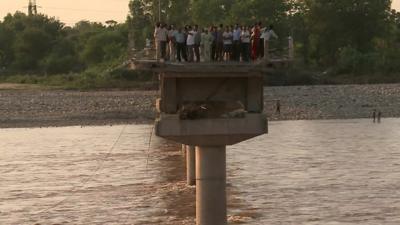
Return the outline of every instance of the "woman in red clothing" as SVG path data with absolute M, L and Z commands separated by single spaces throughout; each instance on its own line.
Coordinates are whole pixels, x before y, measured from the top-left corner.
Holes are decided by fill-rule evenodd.
M 258 58 L 258 54 L 260 39 L 261 33 L 259 25 L 256 23 L 254 26 L 253 30 L 252 28 L 252 47 L 251 56 L 253 60 L 256 60 Z

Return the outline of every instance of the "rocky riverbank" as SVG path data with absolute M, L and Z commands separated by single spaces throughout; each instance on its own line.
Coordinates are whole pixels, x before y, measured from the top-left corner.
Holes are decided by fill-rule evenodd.
M 86 92 L 61 90 L 23 89 L 12 89 L 6 88 L 0 91 L 0 128 L 21 127 L 70 126 L 77 125 L 87 126 L 92 125 L 107 125 L 133 123 L 150 123 L 155 118 L 155 100 L 157 96 L 157 91 L 90 91 Z M 370 117 L 374 108 L 382 112 L 383 117 L 400 117 L 400 84 L 388 84 L 386 85 L 349 85 L 327 86 L 302 86 L 280 87 L 266 87 L 264 92 L 266 112 L 270 120 L 296 120 L 319 119 L 339 119 L 362 118 Z M 276 112 L 276 100 L 280 100 L 281 114 Z

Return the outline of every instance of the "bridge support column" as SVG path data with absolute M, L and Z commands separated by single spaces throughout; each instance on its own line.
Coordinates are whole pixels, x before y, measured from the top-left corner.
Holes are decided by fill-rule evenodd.
M 200 146 L 196 148 L 196 225 L 227 225 L 226 175 L 226 146 Z
M 186 153 L 187 145 L 182 144 L 181 147 L 181 152 L 184 157 Z
M 188 185 L 192 186 L 196 184 L 196 159 L 195 146 L 191 146 L 187 145 L 186 148 L 186 167 L 187 181 L 187 185 Z

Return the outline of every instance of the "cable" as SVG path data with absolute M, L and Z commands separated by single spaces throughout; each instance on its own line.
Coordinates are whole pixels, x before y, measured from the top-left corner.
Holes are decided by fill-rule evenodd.
M 42 7 L 45 9 L 62 10 L 71 11 L 88 12 L 106 13 L 123 13 L 128 12 L 128 10 L 123 12 L 124 11 L 119 11 L 105 10 L 101 10 L 85 9 L 81 9 L 67 8 L 51 7 Z
M 148 167 L 150 155 L 151 143 L 153 134 L 155 127 L 155 123 L 152 127 L 151 132 L 150 130 L 150 135 L 148 145 L 147 153 L 146 164 L 146 168 L 145 173 L 147 176 L 148 172 Z
M 119 141 L 121 137 L 124 132 L 127 125 L 125 125 L 121 130 L 120 134 L 119 135 L 108 152 L 102 160 L 101 163 L 99 163 L 97 167 L 94 171 L 91 176 L 90 176 L 85 180 L 80 183 L 83 186 L 85 186 L 96 174 L 102 167 L 104 163 L 105 160 L 109 157 Z M 33 214 L 33 216 L 39 215 L 43 213 L 47 212 L 57 207 L 63 203 L 71 197 L 72 196 L 67 196 L 69 197 L 66 197 L 62 200 L 51 206 L 43 210 Z M 78 190 L 78 186 L 74 186 L 70 191 L 70 192 L 74 192 Z

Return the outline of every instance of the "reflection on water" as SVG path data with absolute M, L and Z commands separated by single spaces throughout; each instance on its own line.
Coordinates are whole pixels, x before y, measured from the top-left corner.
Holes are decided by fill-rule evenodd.
M 106 127 L 78 127 L 35 129 L 0 129 L 0 182 L 0 224 L 133 224 L 137 225 L 158 224 L 176 225 L 183 224 L 194 224 L 195 209 L 194 196 L 195 190 L 185 186 L 184 162 L 179 145 L 154 137 L 148 152 L 149 137 L 152 127 L 145 125 Z M 270 134 L 228 148 L 228 183 L 230 223 L 263 224 L 400 224 L 400 119 L 387 119 L 381 124 L 374 124 L 368 120 L 294 121 L 270 123 Z M 122 130 L 123 134 L 112 149 Z

